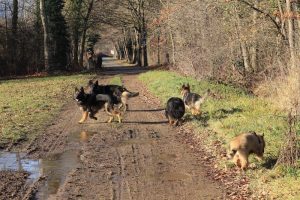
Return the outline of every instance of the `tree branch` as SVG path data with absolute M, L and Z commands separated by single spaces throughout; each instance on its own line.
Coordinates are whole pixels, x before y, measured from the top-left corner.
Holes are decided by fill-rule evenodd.
M 264 15 L 268 18 L 269 18 L 276 28 L 279 33 L 283 39 L 284 40 L 286 40 L 287 39 L 285 35 L 282 33 L 281 28 L 280 26 L 272 16 L 268 13 L 267 13 L 264 11 L 258 8 L 254 5 L 244 0 L 236 0 L 248 6 L 252 9 Z

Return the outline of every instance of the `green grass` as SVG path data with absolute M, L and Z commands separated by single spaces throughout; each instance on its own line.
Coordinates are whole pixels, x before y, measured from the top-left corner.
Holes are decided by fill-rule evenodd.
M 77 86 L 85 86 L 91 75 L 74 75 L 70 76 L 63 76 L 40 78 L 31 78 L 18 80 L 0 81 L 0 147 L 12 142 L 25 141 L 32 139 L 48 124 L 53 120 L 54 116 L 58 114 L 63 105 L 70 100 L 72 101 L 74 89 Z
M 120 75 L 117 75 L 115 76 L 111 79 L 109 83 L 111 84 L 118 85 L 122 86 L 122 82 L 121 77 Z
M 267 169 L 265 165 L 272 165 L 276 159 L 281 145 L 284 138 L 284 133 L 287 129 L 287 121 L 282 112 L 274 105 L 266 99 L 251 96 L 241 89 L 225 85 L 204 81 L 198 81 L 189 77 L 184 77 L 173 72 L 163 71 L 152 71 L 140 75 L 139 78 L 149 89 L 153 94 L 160 98 L 162 102 L 166 102 L 171 97 L 175 96 L 180 97 L 180 88 L 183 83 L 189 83 L 191 86 L 191 91 L 200 94 L 204 94 L 207 89 L 211 90 L 215 97 L 210 97 L 204 104 L 202 108 L 203 113 L 201 117 L 196 119 L 192 117 L 192 122 L 198 130 L 199 134 L 204 130 L 209 130 L 214 132 L 207 141 L 207 145 L 217 139 L 221 141 L 225 148 L 232 138 L 240 133 L 253 130 L 259 133 L 264 133 L 266 141 L 265 158 L 265 162 L 258 162 L 251 158 L 250 161 L 255 163 L 258 169 L 254 170 L 248 170 L 247 174 L 251 177 L 253 181 L 251 185 L 252 189 L 256 190 L 258 185 L 263 189 L 270 191 L 270 195 L 280 198 L 284 197 L 291 198 L 285 194 L 293 190 L 294 195 L 300 195 L 300 185 L 295 177 L 300 177 L 300 170 Z M 280 176 L 273 180 L 274 173 Z M 264 179 L 272 180 L 267 183 L 263 183 Z M 224 166 L 224 161 L 220 161 L 220 166 Z M 189 114 L 186 114 L 185 118 L 191 118 Z M 281 186 L 281 189 L 274 187 Z M 229 167 L 233 165 L 227 164 Z

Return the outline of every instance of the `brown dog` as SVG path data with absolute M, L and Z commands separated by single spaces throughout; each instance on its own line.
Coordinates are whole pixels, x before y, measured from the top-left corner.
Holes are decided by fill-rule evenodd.
M 262 160 L 264 152 L 265 144 L 264 135 L 258 135 L 254 132 L 250 132 L 248 133 L 244 133 L 239 135 L 233 139 L 230 143 L 230 151 L 228 155 L 229 158 L 233 159 L 234 163 L 243 170 L 245 170 L 248 166 L 248 158 L 251 153 L 255 154 L 257 159 Z

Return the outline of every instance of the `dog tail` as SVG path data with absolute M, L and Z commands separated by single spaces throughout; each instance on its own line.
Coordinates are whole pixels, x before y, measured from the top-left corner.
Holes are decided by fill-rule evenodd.
M 211 92 L 209 88 L 203 96 L 204 100 L 208 97 Z
M 201 104 L 207 99 L 211 91 L 210 90 L 209 88 L 202 97 L 201 100 Z
M 123 97 L 130 98 L 139 96 L 139 92 L 131 92 L 127 90 L 123 92 L 122 95 Z

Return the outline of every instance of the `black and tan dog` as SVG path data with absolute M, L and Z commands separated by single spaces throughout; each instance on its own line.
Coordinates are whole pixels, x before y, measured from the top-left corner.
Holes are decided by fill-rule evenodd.
M 181 90 L 181 95 L 183 96 L 183 100 L 186 107 L 191 111 L 192 115 L 200 115 L 201 113 L 201 112 L 200 108 L 203 103 L 208 96 L 210 92 L 210 90 L 206 90 L 208 91 L 203 95 L 205 96 L 200 96 L 199 94 L 193 93 L 190 90 L 190 86 L 188 83 L 187 85 L 183 84 Z
M 96 116 L 95 115 L 100 109 L 104 108 L 106 113 L 110 116 L 109 121 L 108 119 L 109 124 L 116 116 L 118 119 L 119 123 L 121 123 L 121 119 L 122 115 L 124 112 L 120 109 L 115 108 L 115 106 L 111 96 L 107 94 L 100 94 L 86 93 L 83 88 L 84 87 L 79 88 L 81 89 L 75 88 L 75 93 L 74 98 L 77 102 L 78 106 L 81 108 L 82 112 L 82 117 L 79 123 L 81 123 L 85 122 L 88 116 L 92 119 L 97 120 Z
M 170 125 L 181 125 L 182 123 L 182 118 L 185 113 L 185 106 L 183 101 L 182 100 L 182 99 L 175 97 L 171 97 L 167 102 L 166 108 L 165 111 L 165 116 L 166 116 L 168 120 Z
M 99 85 L 98 80 L 94 82 L 93 81 L 89 81 L 88 86 L 91 94 L 105 94 L 109 95 L 112 99 L 112 103 L 115 105 L 120 105 L 119 109 L 123 108 L 124 113 L 127 110 L 128 106 L 128 104 L 127 103 L 129 98 L 135 97 L 139 95 L 139 92 L 131 92 L 124 87 L 125 86 L 113 85 Z

